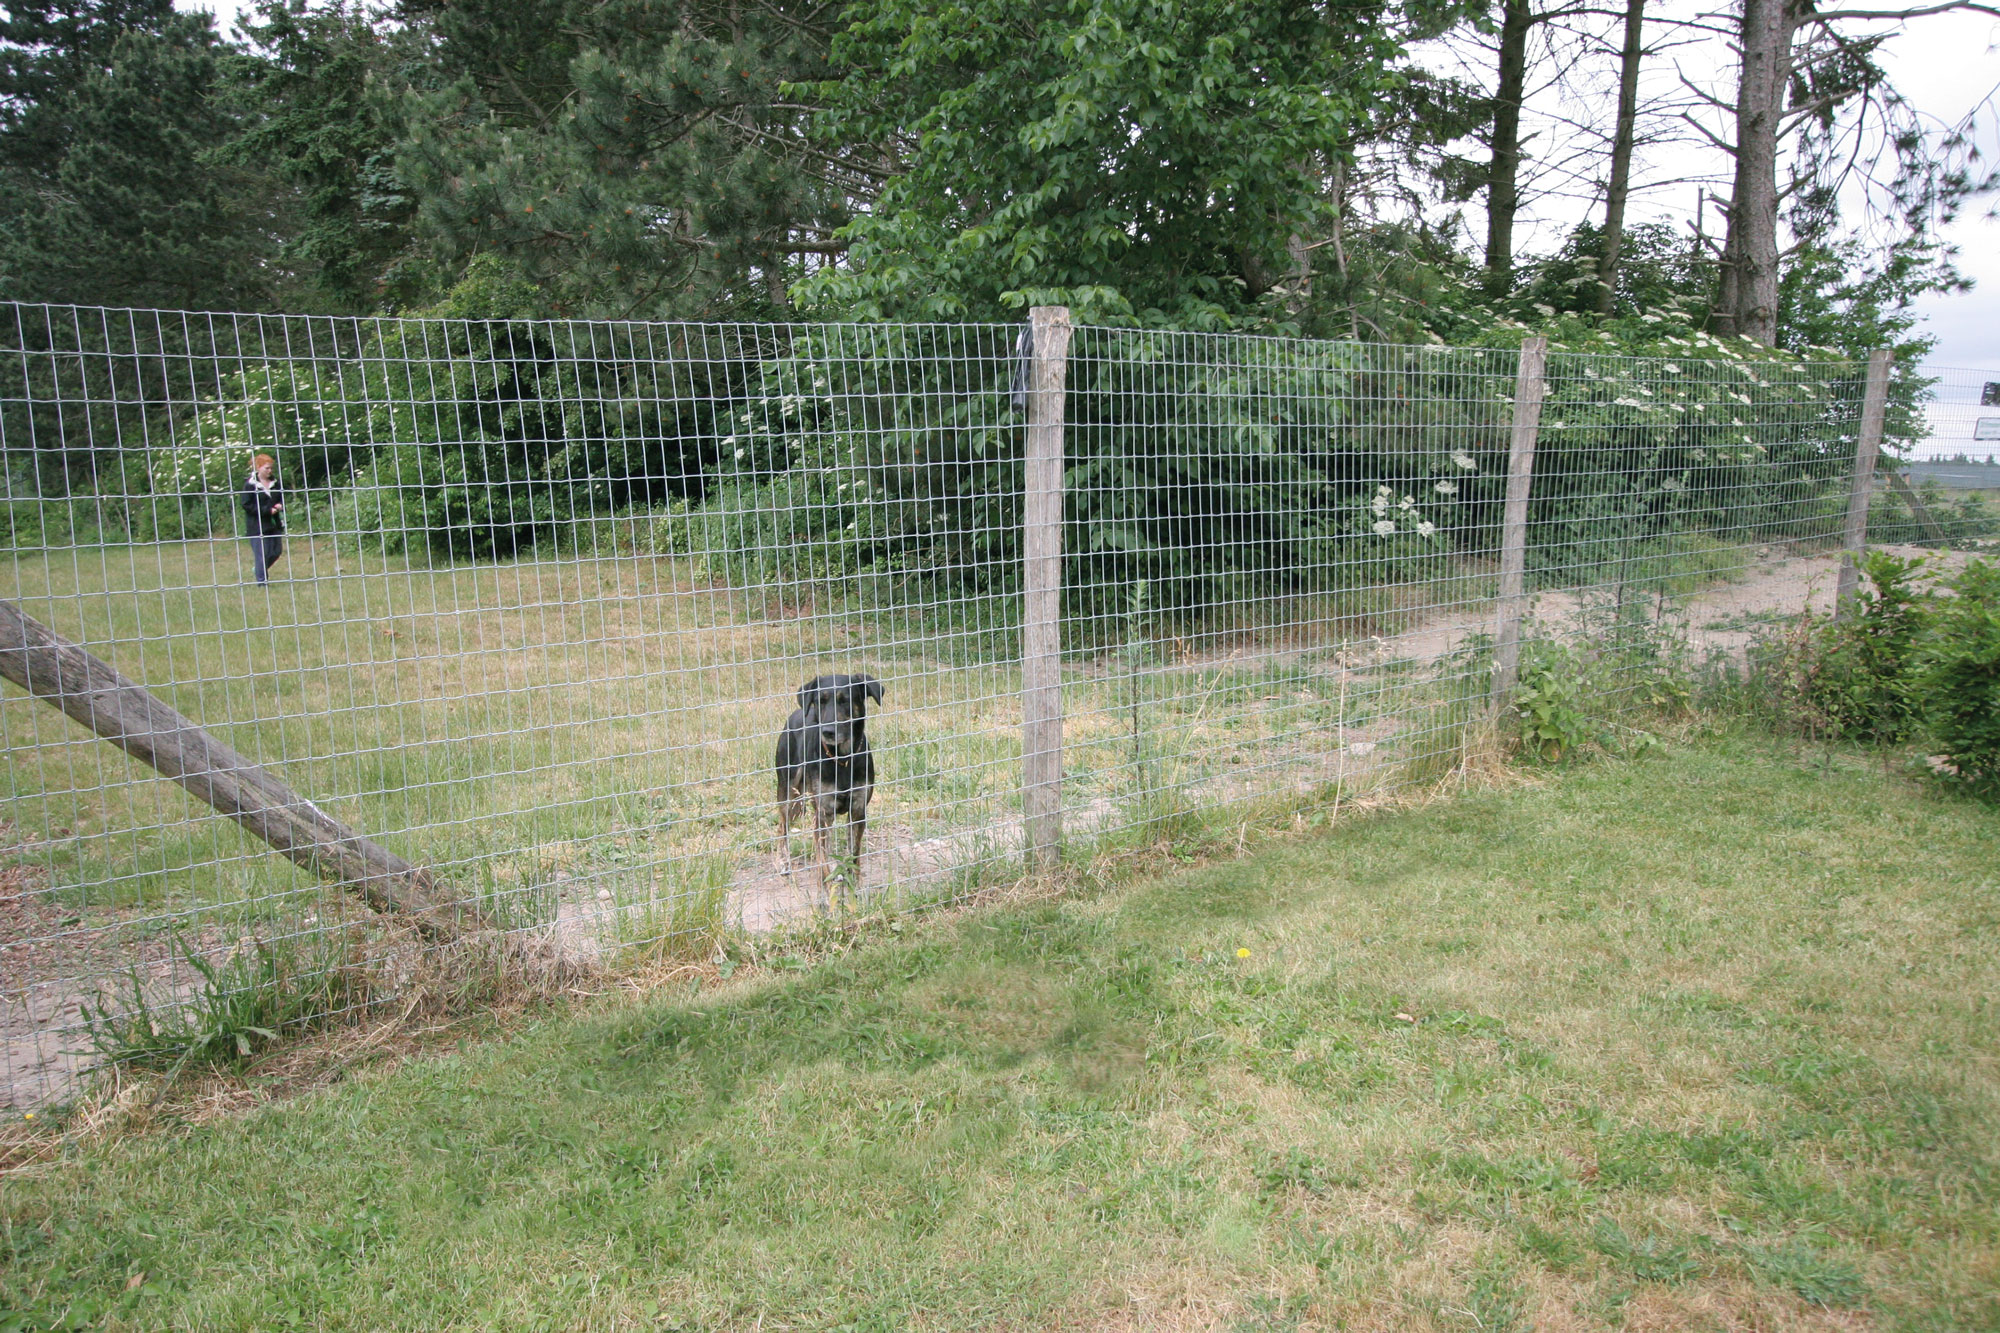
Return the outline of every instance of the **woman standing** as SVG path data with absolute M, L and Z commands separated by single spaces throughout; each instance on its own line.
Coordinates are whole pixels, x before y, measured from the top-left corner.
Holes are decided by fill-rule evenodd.
M 256 583 L 265 585 L 270 567 L 276 563 L 282 554 L 283 513 L 282 488 L 275 475 L 275 460 L 271 455 L 259 453 L 255 457 L 239 498 L 246 517 L 247 536 L 251 546 Z

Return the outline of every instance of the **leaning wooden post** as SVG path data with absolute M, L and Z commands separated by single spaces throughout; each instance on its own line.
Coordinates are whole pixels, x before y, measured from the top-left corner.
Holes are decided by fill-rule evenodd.
M 1071 335 L 1070 311 L 1063 307 L 1036 307 L 1030 310 L 1023 546 L 1023 810 L 1026 847 L 1031 868 L 1039 873 L 1054 869 L 1062 837 L 1060 795 L 1062 731 L 1060 603 L 1062 576 L 1064 433 L 1067 353 Z
M 1545 390 L 1546 338 L 1538 335 L 1525 339 L 1520 352 L 1513 406 L 1507 485 L 1503 515 L 1500 573 L 1493 670 L 1492 697 L 1496 708 L 1504 707 L 1518 680 L 1521 624 L 1525 608 L 1525 558 L 1528 506 L 1541 411 Z
M 353 890 L 374 910 L 399 915 L 433 940 L 449 940 L 488 924 L 468 905 L 439 902 L 433 877 L 330 818 L 314 804 L 93 655 L 27 615 L 14 603 L 0 600 L 0 674 L 173 781 L 300 866 Z
M 1927 540 L 1941 544 L 1947 539 L 1944 530 L 1916 489 L 1912 486 L 1905 470 L 1893 465 L 1879 469 L 1911 512 L 1912 518 Z
M 1866 546 L 1866 533 L 1873 475 L 1876 469 L 1884 427 L 1888 381 L 1893 358 L 1889 349 L 1879 349 L 1872 353 L 1868 365 L 1844 535 L 1843 554 L 1837 577 L 1835 608 L 1836 619 L 1851 615 L 1851 603 L 1857 591 L 1859 560 Z

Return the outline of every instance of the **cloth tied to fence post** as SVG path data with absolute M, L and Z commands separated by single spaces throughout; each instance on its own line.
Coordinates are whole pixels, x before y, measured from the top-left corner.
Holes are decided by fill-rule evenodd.
M 1054 869 L 1061 840 L 1062 715 L 1060 606 L 1062 582 L 1064 431 L 1067 352 L 1071 335 L 1070 311 L 1063 307 L 1034 307 L 1030 312 L 1023 544 L 1023 816 L 1025 845 L 1031 869 L 1041 873 Z
M 1857 441 L 1854 468 L 1844 532 L 1844 550 L 1837 578 L 1835 613 L 1837 618 L 1847 617 L 1857 591 L 1859 561 L 1865 547 L 1873 475 L 1876 469 L 1884 428 L 1888 382 L 1894 354 L 1886 348 L 1873 351 L 1869 361 Z
M 1496 709 L 1504 707 L 1518 680 L 1521 623 L 1525 608 L 1525 562 L 1526 532 L 1533 467 L 1545 388 L 1546 337 L 1535 335 L 1524 340 L 1520 353 L 1514 399 L 1504 511 L 1493 668 L 1492 697 Z

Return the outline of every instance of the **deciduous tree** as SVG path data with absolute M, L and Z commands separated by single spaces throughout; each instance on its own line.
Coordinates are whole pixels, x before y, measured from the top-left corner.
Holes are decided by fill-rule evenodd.
M 870 209 L 845 228 L 846 261 L 806 282 L 803 293 L 819 308 L 901 317 L 991 316 L 1033 303 L 1067 303 L 1082 317 L 1211 324 L 1239 317 L 1266 292 L 1300 272 L 1298 245 L 1326 206 L 1328 178 L 1399 80 L 1393 68 L 1412 16 L 1441 6 L 1368 7 L 1286 0 L 1250 5 L 1204 0 L 974 0 L 944 8 L 911 0 L 858 0 L 833 48 L 840 75 L 811 90 L 827 107 L 816 123 L 824 146 L 885 145 L 894 171 Z

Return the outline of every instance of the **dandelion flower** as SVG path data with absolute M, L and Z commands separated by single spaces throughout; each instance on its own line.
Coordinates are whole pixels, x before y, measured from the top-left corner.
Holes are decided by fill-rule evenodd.
M 1237 951 L 1237 958 L 1244 959 L 1251 956 L 1251 951 L 1246 947 L 1240 947 Z

